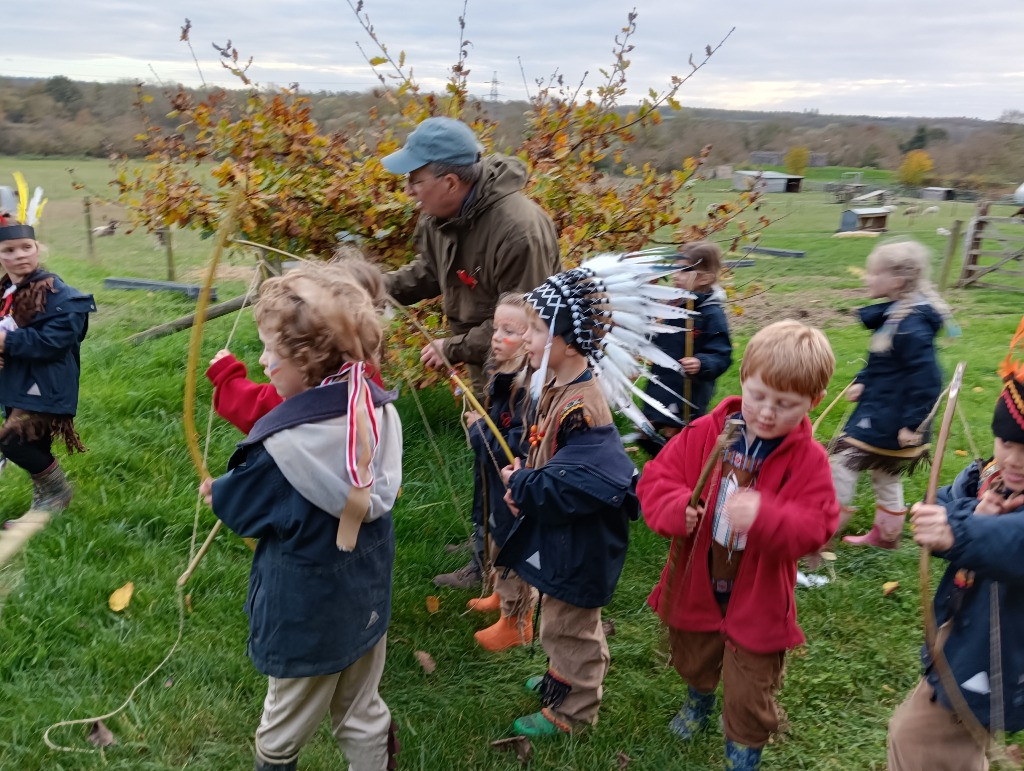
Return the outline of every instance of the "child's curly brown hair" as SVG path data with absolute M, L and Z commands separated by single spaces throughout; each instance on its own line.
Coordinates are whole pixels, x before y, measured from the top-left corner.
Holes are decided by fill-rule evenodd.
M 349 271 L 334 266 L 306 263 L 282 276 L 269 279 L 262 285 L 259 299 L 254 308 L 254 316 L 263 336 L 273 340 L 278 353 L 289 360 L 303 372 L 308 386 L 312 388 L 349 361 L 365 361 L 377 367 L 383 332 L 372 298 Z

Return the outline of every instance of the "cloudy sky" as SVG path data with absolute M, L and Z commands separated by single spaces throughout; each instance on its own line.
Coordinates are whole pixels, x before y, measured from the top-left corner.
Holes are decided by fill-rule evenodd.
M 691 52 L 698 61 L 706 44 L 715 45 L 736 27 L 722 49 L 679 93 L 682 103 L 692 106 L 770 110 L 817 110 L 822 113 L 997 118 L 1006 110 L 1024 110 L 1024 1 L 1012 0 L 973 3 L 957 0 L 636 0 L 637 24 L 628 82 L 633 95 L 665 87 L 671 74 L 686 75 Z M 199 75 L 186 45 L 177 39 L 185 17 L 192 19 L 192 40 L 206 81 L 230 86 L 234 81 L 220 67 L 210 43 L 232 41 L 242 55 L 255 57 L 250 75 L 261 84 L 298 82 L 307 90 L 365 90 L 376 83 L 356 44 L 376 55 L 346 0 L 181 0 L 171 3 L 136 0 L 27 0 L 4 13 L 0 75 L 46 77 L 59 74 L 82 80 L 142 80 L 199 84 Z M 611 47 L 633 4 L 608 0 L 471 0 L 465 17 L 472 93 L 487 96 L 496 71 L 500 99 L 524 99 L 527 86 L 557 70 L 573 83 L 589 71 L 587 86 L 600 84 L 598 69 L 612 64 Z M 442 83 L 456 57 L 463 0 L 364 0 L 375 30 L 394 55 L 403 49 L 418 81 L 428 87 Z

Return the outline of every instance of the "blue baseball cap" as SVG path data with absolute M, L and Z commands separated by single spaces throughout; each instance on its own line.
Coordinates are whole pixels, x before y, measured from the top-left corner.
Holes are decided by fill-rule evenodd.
M 434 117 L 422 121 L 409 136 L 403 148 L 382 158 L 380 163 L 390 172 L 396 174 L 407 174 L 430 163 L 436 162 L 461 166 L 470 166 L 481 158 L 482 147 L 472 129 L 464 123 L 454 119 L 442 117 Z

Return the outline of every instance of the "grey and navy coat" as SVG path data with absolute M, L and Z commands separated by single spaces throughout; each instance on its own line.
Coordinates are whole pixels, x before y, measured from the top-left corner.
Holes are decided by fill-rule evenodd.
M 346 502 L 350 486 L 345 460 L 346 437 L 347 381 L 308 390 L 289 398 L 258 421 L 230 459 L 227 473 L 213 482 L 213 510 L 238 535 L 260 539 L 253 558 L 246 609 L 251 624 L 247 650 L 259 672 L 278 678 L 307 677 L 341 672 L 369 651 L 384 635 L 390 621 L 394 535 L 391 513 L 401 482 L 402 434 L 400 420 L 392 404 L 396 395 L 369 383 L 381 436 L 372 465 L 374 479 L 370 505 L 353 551 L 345 553 L 336 547 L 337 520 Z

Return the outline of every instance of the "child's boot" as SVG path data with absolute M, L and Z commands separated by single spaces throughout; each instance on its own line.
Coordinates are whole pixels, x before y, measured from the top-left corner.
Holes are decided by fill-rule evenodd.
M 531 643 L 533 639 L 533 623 L 531 615 L 527 615 L 523 621 L 521 630 L 519 621 L 511 616 L 502 615 L 496 623 L 489 627 L 475 633 L 474 637 L 480 646 L 489 651 L 495 652 Z
M 879 548 L 892 550 L 898 547 L 906 514 L 906 508 L 896 512 L 877 505 L 874 523 L 870 531 L 866 534 L 859 536 L 845 536 L 842 540 L 846 543 L 857 546 L 873 546 Z
M 57 460 L 45 471 L 32 475 L 33 491 L 32 508 L 54 514 L 61 512 L 68 507 L 73 496 L 73 490 Z
M 501 597 L 495 592 L 485 597 L 471 598 L 467 603 L 467 608 L 474 611 L 482 613 L 496 611 L 500 610 L 501 604 Z
M 564 735 L 571 732 L 570 726 L 555 718 L 548 709 L 542 709 L 541 711 L 520 717 L 514 721 L 513 730 L 518 734 L 533 738 Z
M 669 728 L 676 736 L 685 741 L 692 739 L 695 734 L 708 726 L 715 699 L 714 692 L 702 693 L 693 688 L 688 686 L 687 696 L 679 710 L 670 722 Z
M 438 587 L 446 586 L 456 588 L 467 589 L 480 588 L 482 579 L 482 572 L 476 559 L 471 559 L 464 567 L 450 573 L 441 574 L 434 577 L 433 582 Z
M 762 748 L 753 748 L 727 740 L 725 747 L 725 762 L 724 767 L 726 771 L 759 771 L 761 763 Z

